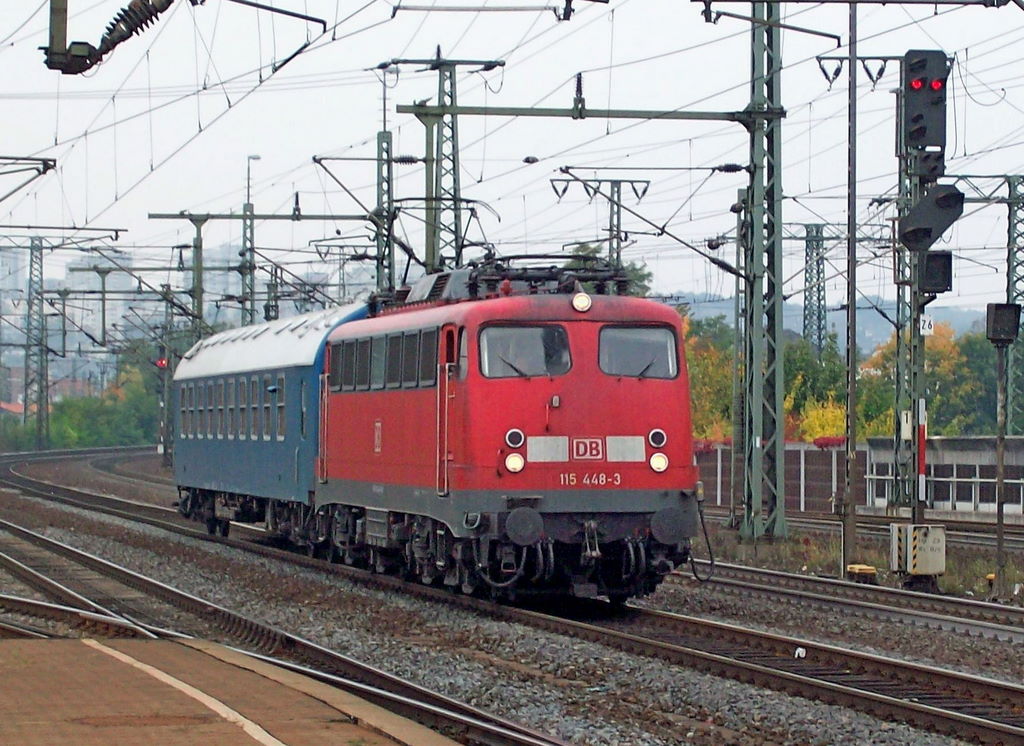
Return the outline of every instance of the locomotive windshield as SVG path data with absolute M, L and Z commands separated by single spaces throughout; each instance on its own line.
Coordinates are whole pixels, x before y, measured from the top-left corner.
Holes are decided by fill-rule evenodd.
M 599 358 L 600 369 L 606 374 L 626 377 L 670 379 L 677 375 L 677 362 L 676 341 L 673 330 L 666 328 L 607 326 L 600 331 Z
M 494 378 L 545 376 L 555 376 L 565 374 L 571 366 L 568 338 L 564 327 L 552 325 L 537 326 L 489 326 L 483 329 L 480 336 L 480 358 L 481 372 L 485 377 Z

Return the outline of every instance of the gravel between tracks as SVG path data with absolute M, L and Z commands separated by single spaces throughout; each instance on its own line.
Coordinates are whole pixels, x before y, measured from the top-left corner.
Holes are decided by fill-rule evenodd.
M 581 744 L 672 744 L 690 741 L 717 744 L 799 743 L 952 744 L 959 742 L 886 722 L 848 710 L 790 697 L 559 636 L 398 595 L 372 590 L 312 571 L 290 567 L 221 547 L 63 508 L 52 508 L 34 500 L 22 500 L 2 511 L 45 528 L 45 533 L 248 615 L 256 617 L 444 693 Z M 730 603 L 704 598 L 681 588 L 655 597 L 654 605 L 665 608 L 683 604 L 687 611 L 733 617 Z M 825 627 L 840 635 L 848 619 L 801 626 L 793 609 L 767 609 L 744 603 L 741 618 L 785 619 L 804 637 Z M 73 476 L 65 466 L 60 481 Z

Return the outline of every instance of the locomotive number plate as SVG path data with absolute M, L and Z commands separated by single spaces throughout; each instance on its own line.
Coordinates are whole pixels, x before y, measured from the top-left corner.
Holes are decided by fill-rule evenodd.
M 616 472 L 607 473 L 603 472 L 561 472 L 559 475 L 559 482 L 560 486 L 618 486 L 622 484 L 622 478 L 620 473 Z

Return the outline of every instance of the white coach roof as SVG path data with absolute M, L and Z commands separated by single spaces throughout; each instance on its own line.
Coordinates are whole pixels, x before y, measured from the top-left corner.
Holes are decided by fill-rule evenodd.
M 179 380 L 247 372 L 272 368 L 287 368 L 313 364 L 329 333 L 341 323 L 365 317 L 368 311 L 366 303 L 356 303 L 307 314 L 224 331 L 201 340 L 184 355 L 175 372 L 174 379 Z

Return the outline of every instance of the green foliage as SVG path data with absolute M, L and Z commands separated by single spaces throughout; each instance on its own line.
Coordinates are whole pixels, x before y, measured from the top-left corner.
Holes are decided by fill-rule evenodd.
M 993 434 L 995 417 L 995 354 L 991 344 L 981 334 L 967 334 L 955 339 L 950 325 L 937 324 L 933 336 L 927 337 L 925 343 L 925 393 L 928 409 L 928 432 L 932 436 L 980 435 Z M 858 411 L 860 420 L 864 425 L 861 436 L 891 434 L 894 427 L 895 371 L 895 334 L 884 344 L 879 346 L 862 366 L 859 380 Z
M 997 392 L 996 369 L 997 365 L 995 347 L 991 344 L 983 333 L 962 334 L 958 339 L 959 348 L 963 358 L 964 376 L 978 384 L 973 396 L 968 399 L 961 414 L 964 432 L 968 434 L 994 434 L 996 429 L 996 403 Z
M 732 376 L 728 373 L 732 368 L 732 329 L 726 324 L 722 316 L 704 320 L 691 320 L 687 314 L 688 309 L 680 308 L 684 330 L 691 399 L 691 414 L 695 437 L 717 440 L 723 439 L 731 434 L 732 388 Z
M 845 389 L 845 364 L 839 352 L 836 334 L 829 334 L 819 357 L 808 340 L 801 338 L 787 343 L 785 347 L 785 387 L 787 398 L 792 400 L 792 413 L 803 413 L 809 402 L 825 402 L 842 398 L 842 393 Z
M 100 397 L 69 398 L 53 404 L 50 414 L 50 447 L 55 448 L 81 448 L 102 446 L 135 445 L 155 442 L 158 436 L 160 415 L 158 395 L 152 390 L 156 388 L 156 376 L 137 367 L 125 367 L 119 375 L 117 383 Z M 35 431 L 33 423 L 28 425 L 6 423 L 0 430 L 0 447 L 4 450 L 31 450 L 35 448 Z
M 719 315 L 704 319 L 697 319 L 689 318 L 689 334 L 695 338 L 722 351 L 731 352 L 734 345 L 735 332 L 733 327 L 728 324 L 724 315 Z M 687 311 L 685 315 L 689 316 Z
M 629 280 L 629 295 L 644 297 L 650 292 L 650 284 L 653 276 L 651 271 L 647 269 L 646 264 L 638 264 L 632 261 L 624 264 L 623 268 Z M 581 244 L 574 250 L 574 257 L 601 257 L 605 251 L 602 247 L 585 244 Z M 591 266 L 589 262 L 572 257 L 564 266 L 569 269 L 581 268 Z M 584 283 L 588 288 L 588 292 L 593 292 L 592 283 Z

